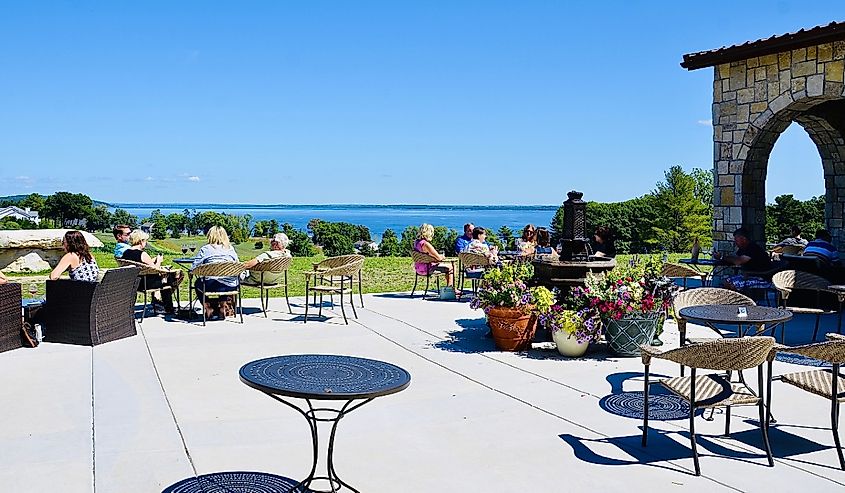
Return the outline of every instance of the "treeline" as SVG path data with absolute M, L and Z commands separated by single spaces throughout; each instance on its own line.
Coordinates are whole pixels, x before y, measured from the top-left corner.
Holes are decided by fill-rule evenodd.
M 236 215 L 211 211 L 200 212 L 186 209 L 179 213 L 164 214 L 159 210 L 152 211 L 149 217 L 141 219 L 120 208 L 111 213 L 106 205 L 96 203 L 86 195 L 67 192 L 58 192 L 49 196 L 34 194 L 15 200 L 0 201 L 0 206 L 13 205 L 38 211 L 42 219 L 42 227 L 71 227 L 93 231 L 108 231 L 116 224 L 126 224 L 133 228 L 144 226 L 154 239 L 179 238 L 183 235 L 205 234 L 214 225 L 224 226 L 234 243 L 241 243 L 253 238 L 270 237 L 282 231 L 291 239 L 290 249 L 295 256 L 310 256 L 316 254 L 319 246 L 328 257 L 358 252 L 365 255 L 408 256 L 418 233 L 418 225 L 407 226 L 401 233 L 389 229 L 383 232 L 381 243 L 375 246 L 367 226 L 311 219 L 305 231 L 275 220 L 256 221 L 249 215 Z M 664 177 L 649 194 L 622 202 L 612 203 L 588 202 L 586 208 L 588 234 L 600 226 L 609 226 L 615 235 L 617 251 L 621 253 L 635 253 L 661 251 L 679 252 L 688 251 L 696 239 L 705 249 L 712 243 L 712 212 L 713 176 L 710 171 L 695 169 L 688 173 L 680 166 L 673 166 L 664 173 Z M 796 224 L 810 237 L 816 229 L 824 227 L 824 197 L 815 197 L 805 201 L 797 200 L 791 195 L 781 195 L 767 206 L 766 241 L 778 241 L 787 236 L 791 227 Z M 488 228 L 487 242 L 511 251 L 520 232 L 502 225 L 498 230 L 490 229 L 496 225 L 482 225 Z M 444 226 L 435 226 L 432 244 L 439 251 L 453 256 L 455 242 L 460 232 Z M 549 226 L 553 244 L 557 244 L 563 233 L 564 209 L 561 205 L 551 219 Z M 40 227 L 34 223 L 6 218 L 0 221 L 0 229 L 27 229 Z

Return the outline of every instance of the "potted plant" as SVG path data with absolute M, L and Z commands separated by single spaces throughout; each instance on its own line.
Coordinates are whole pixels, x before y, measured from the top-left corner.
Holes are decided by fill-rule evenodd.
M 574 288 L 571 301 L 574 307 L 579 310 L 587 310 L 583 313 L 588 317 L 598 317 L 602 322 L 606 339 L 612 351 L 622 356 L 639 356 L 641 345 L 652 344 L 660 334 L 667 309 L 677 288 L 669 278 L 661 275 L 661 264 L 659 258 L 650 258 L 643 261 L 633 261 L 626 265 L 621 265 L 609 272 L 598 275 L 588 275 L 584 287 Z
M 481 308 L 485 311 L 494 342 L 499 349 L 509 351 L 518 351 L 528 349 L 536 331 L 537 316 L 548 311 L 554 300 L 554 294 L 545 287 L 528 287 L 527 282 L 533 275 L 533 267 L 527 263 L 515 263 L 487 269 L 480 282 L 479 287 L 470 304 L 473 309 Z
M 539 315 L 539 322 L 550 331 L 559 353 L 564 356 L 575 357 L 581 357 L 587 350 L 590 342 L 598 341 L 602 334 L 602 326 L 600 318 L 588 308 L 583 308 L 579 311 L 566 309 L 561 304 L 554 304 L 547 313 Z

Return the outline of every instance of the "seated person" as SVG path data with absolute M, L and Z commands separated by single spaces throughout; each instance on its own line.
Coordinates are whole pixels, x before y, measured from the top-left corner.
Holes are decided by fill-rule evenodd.
M 226 230 L 219 226 L 213 226 L 207 233 L 207 244 L 201 247 L 193 261 L 191 269 L 204 264 L 227 262 L 239 262 L 238 254 L 231 245 Z M 227 276 L 223 277 L 208 277 L 201 279 L 197 279 L 194 286 L 197 292 L 198 298 L 202 299 L 202 292 L 223 292 L 236 290 L 239 283 L 239 278 L 234 276 Z M 226 313 L 234 314 L 234 308 L 229 297 L 221 297 L 219 298 L 207 299 L 204 309 L 208 318 L 225 317 Z
M 838 263 L 840 259 L 839 258 L 838 252 L 832 243 L 832 235 L 825 229 L 820 229 L 816 232 L 815 239 L 807 244 L 803 253 L 804 256 L 814 256 L 829 264 Z
M 0 284 L 4 284 L 8 282 L 7 278 L 5 276 L 1 271 L 0 274 Z
M 431 243 L 434 233 L 434 229 L 432 225 L 423 223 L 420 227 L 417 239 L 414 244 L 414 250 L 428 255 L 439 261 L 445 260 L 445 256 L 439 254 Z M 423 276 L 427 276 L 436 271 L 443 272 L 446 276 L 446 282 L 447 286 L 453 286 L 453 271 L 451 265 L 435 263 L 421 263 L 415 262 L 414 266 L 416 273 Z
M 471 223 L 464 224 L 464 231 L 463 235 L 458 237 L 455 242 L 455 252 L 460 253 L 465 252 L 472 240 L 472 232 L 475 226 Z
M 528 255 L 533 254 L 536 244 L 536 227 L 532 224 L 528 224 L 523 229 L 521 238 L 516 240 L 516 249 L 522 254 Z
M 285 233 L 277 233 L 270 241 L 270 250 L 259 255 L 253 259 L 244 263 L 245 268 L 251 269 L 259 263 L 269 260 L 284 257 L 292 257 L 291 253 L 286 249 L 290 242 Z M 272 285 L 284 282 L 285 272 L 253 272 L 249 271 L 243 283 L 255 286 L 261 285 L 262 281 L 262 273 L 264 285 Z
M 559 256 L 555 249 L 551 247 L 550 242 L 550 236 L 549 231 L 545 228 L 542 227 L 537 230 L 536 235 L 537 241 L 537 245 L 535 249 L 536 254 L 541 255 L 550 255 L 554 258 Z
M 769 271 L 772 267 L 771 259 L 763 247 L 751 240 L 749 231 L 744 227 L 740 227 L 734 233 L 734 242 L 738 251 L 733 255 L 722 256 L 718 251 L 713 257 L 718 261 L 718 265 L 728 265 L 739 267 L 744 270 L 755 272 Z M 746 289 L 770 287 L 770 283 L 766 280 L 759 277 L 744 275 L 735 275 L 725 278 L 724 283 L 727 288 L 739 291 Z
M 609 227 L 601 226 L 596 229 L 594 234 L 593 251 L 593 255 L 597 257 L 603 257 L 614 258 L 616 255 L 615 243 L 613 235 Z
M 790 232 L 790 236 L 782 240 L 782 241 L 775 245 L 775 248 L 787 246 L 804 246 L 804 247 L 808 244 L 807 240 L 801 237 L 802 232 L 800 227 L 796 226 L 791 226 Z
M 68 271 L 70 280 L 88 282 L 97 282 L 99 275 L 99 268 L 95 260 L 91 254 L 86 240 L 82 233 L 78 231 L 68 231 L 63 238 L 63 247 L 66 252 L 57 265 L 48 276 L 50 280 L 58 280 L 64 272 Z
M 497 246 L 490 247 L 486 240 L 486 230 L 481 227 L 475 227 L 472 233 L 473 239 L 467 248 L 466 252 L 483 255 L 489 259 L 492 264 L 497 264 L 499 263 Z
M 116 243 L 113 254 L 115 258 L 122 258 L 126 249 L 130 248 L 129 237 L 131 230 L 129 226 L 125 225 L 116 225 L 113 229 L 113 233 Z
M 161 300 L 157 299 L 154 293 L 153 298 L 154 311 L 161 309 L 167 313 L 173 313 L 174 309 L 173 302 L 173 292 L 183 279 L 184 275 L 180 269 L 169 273 L 165 276 L 154 274 L 145 275 L 143 280 L 139 284 L 138 289 L 141 293 L 145 289 L 153 289 L 170 286 L 170 290 L 161 291 Z M 123 252 L 122 259 L 157 267 L 161 266 L 163 257 L 160 253 L 153 259 L 145 250 L 149 235 L 143 231 L 135 229 L 129 236 L 130 247 Z

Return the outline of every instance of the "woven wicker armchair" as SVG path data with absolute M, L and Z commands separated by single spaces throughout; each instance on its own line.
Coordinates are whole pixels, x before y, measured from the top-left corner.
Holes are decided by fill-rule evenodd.
M 757 405 L 762 436 L 770 468 L 774 465 L 767 429 L 769 417 L 764 400 L 765 390 L 771 383 L 771 363 L 774 357 L 775 340 L 770 336 L 727 339 L 717 339 L 666 351 L 650 346 L 641 346 L 644 368 L 644 415 L 642 445 L 647 446 L 649 403 L 649 372 L 652 359 L 665 359 L 691 368 L 690 376 L 670 378 L 658 381 L 666 388 L 689 403 L 690 411 L 689 419 L 690 437 L 696 476 L 701 474 L 695 436 L 695 411 L 699 408 L 725 407 L 726 420 L 725 434 L 730 435 L 730 411 L 732 406 Z M 731 371 L 739 371 L 757 367 L 758 389 L 755 394 L 745 383 L 731 383 L 729 376 Z M 720 374 L 696 375 L 698 369 L 728 371 L 728 378 Z M 765 379 L 763 367 L 768 362 L 769 370 Z
M 23 325 L 21 312 L 22 290 L 22 286 L 18 283 L 9 283 L 7 284 L 0 284 L 0 352 L 6 351 L 23 347 L 22 332 Z
M 284 288 L 284 293 L 289 313 L 293 313 L 291 308 L 288 291 L 288 271 L 292 261 L 291 257 L 284 256 L 259 262 L 248 270 L 252 273 L 259 272 L 259 284 L 253 284 L 248 281 L 243 282 L 244 285 L 250 286 L 259 287 L 260 292 L 261 308 L 266 318 L 267 316 L 267 309 L 269 305 L 270 289 Z M 283 272 L 284 278 L 283 282 L 269 283 L 265 283 L 265 273 L 279 274 Z
M 156 276 L 165 277 L 174 272 L 170 268 L 145 264 L 141 262 L 136 262 L 120 258 L 115 258 L 119 266 L 133 266 L 139 268 L 139 285 L 138 292 L 143 294 L 143 302 L 140 321 L 142 324 L 146 314 L 149 296 L 150 305 L 152 308 L 153 294 L 165 291 L 172 291 L 173 289 L 170 285 L 162 284 L 156 287 L 148 286 L 148 280 L 147 276 Z M 178 305 L 180 296 L 179 287 L 179 283 L 177 283 L 175 289 L 175 296 Z
M 845 361 L 845 337 L 837 334 L 827 334 L 829 341 L 800 346 L 791 347 L 779 345 L 776 348 L 778 352 L 796 354 L 827 362 L 832 365 L 832 369 L 821 369 L 791 373 L 782 375 L 776 379 L 810 393 L 829 399 L 831 407 L 831 427 L 841 469 L 845 470 L 845 461 L 838 430 L 838 423 L 840 403 L 845 401 L 845 376 L 840 374 L 840 367 Z
M 237 300 L 237 309 L 239 313 L 241 323 L 243 323 L 243 316 L 240 275 L 244 270 L 243 264 L 239 262 L 218 262 L 199 265 L 190 271 L 191 276 L 196 277 L 198 281 L 203 281 L 208 277 L 234 277 L 238 279 L 236 289 L 224 291 L 211 292 L 201 291 L 200 300 L 204 306 L 206 298 L 218 298 L 224 296 L 234 296 Z M 207 321 L 205 309 L 203 309 L 203 326 L 205 326 Z M 189 295 L 189 308 L 193 305 L 192 295 Z M 191 286 L 190 293 L 193 293 L 193 286 Z
M 662 275 L 671 278 L 679 278 L 683 280 L 683 288 L 687 289 L 687 278 L 700 278 L 702 286 L 706 286 L 706 284 L 708 273 L 697 270 L 687 265 L 671 263 L 664 263 L 662 269 Z
M 837 310 L 824 308 L 823 300 L 831 301 L 838 299 L 838 293 L 826 289 L 831 283 L 823 278 L 807 272 L 792 270 L 780 271 L 772 277 L 772 281 L 779 295 L 779 305 L 795 313 L 815 315 L 815 323 L 812 341 L 815 341 L 818 333 L 821 315 L 838 314 Z M 809 299 L 805 299 L 806 303 L 790 303 L 790 297 L 795 298 L 794 294 L 809 294 Z M 841 333 L 841 324 L 836 331 Z
M 463 293 L 466 278 L 471 280 L 472 290 L 474 295 L 477 291 L 479 279 L 483 276 L 485 269 L 493 265 L 488 257 L 477 253 L 463 252 L 458 254 L 459 264 L 459 273 L 460 277 L 459 284 L 459 292 Z
M 357 319 L 357 312 L 351 300 L 353 277 L 360 272 L 364 262 L 364 257 L 340 266 L 321 271 L 305 272 L 306 282 L 306 306 L 304 319 L 304 323 L 307 323 L 308 311 L 308 304 L 307 299 L 309 291 L 319 295 L 319 309 L 318 316 L 322 315 L 323 296 L 326 294 L 338 294 L 340 298 L 340 305 L 344 320 L 348 326 L 348 320 L 346 316 L 344 305 L 344 295 L 349 294 L 351 304 L 355 318 Z M 327 278 L 331 280 L 328 284 L 320 283 Z M 349 287 L 345 287 L 348 280 Z
M 427 275 L 419 274 L 414 268 L 415 276 L 414 285 L 410 296 L 413 297 L 420 277 L 424 277 L 426 280 L 426 284 L 423 296 L 424 300 L 429 292 L 430 280 L 433 276 L 435 279 L 437 292 L 439 293 L 440 289 L 440 277 L 443 273 L 431 268 L 431 264 L 438 264 L 449 260 L 442 261 L 435 258 L 428 254 L 416 251 L 411 251 L 410 255 L 414 263 L 428 264 Z
M 352 279 L 357 280 L 359 296 L 360 301 L 363 309 L 364 305 L 362 286 L 362 275 L 364 256 L 357 254 L 344 255 L 326 258 L 320 262 L 314 264 L 314 270 L 319 272 L 344 266 L 350 263 L 361 261 L 361 267 L 357 272 L 353 274 Z M 332 284 L 340 281 L 329 278 L 329 283 Z M 352 293 L 350 293 L 350 304 L 352 304 Z M 314 302 L 316 303 L 316 292 Z M 324 278 L 321 282 L 325 282 Z M 350 288 L 353 286 L 350 283 Z
M 46 302 L 42 321 L 44 341 L 92 346 L 136 335 L 134 312 L 139 269 L 131 266 L 107 270 L 101 282 L 93 283 L 61 279 L 46 282 Z

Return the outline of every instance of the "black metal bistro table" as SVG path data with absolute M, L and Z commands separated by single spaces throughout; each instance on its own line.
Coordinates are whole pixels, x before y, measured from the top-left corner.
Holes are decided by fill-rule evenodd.
M 239 371 L 241 381 L 299 412 L 307 421 L 311 430 L 313 453 L 313 462 L 310 474 L 291 491 L 316 491 L 337 492 L 342 486 L 358 493 L 357 490 L 339 478 L 334 465 L 333 456 L 335 435 L 340 420 L 349 413 L 378 397 L 402 391 L 409 386 L 411 377 L 407 371 L 390 363 L 357 357 L 335 355 L 302 354 L 266 358 L 245 364 Z M 330 429 L 326 454 L 325 475 L 316 476 L 319 459 L 318 423 L 329 423 Z M 315 490 L 310 487 L 314 481 L 327 481 L 331 490 Z M 316 408 L 313 401 L 338 401 L 339 409 L 322 404 Z M 294 404 L 283 398 L 303 399 L 307 407 Z
M 685 319 L 699 321 L 704 323 L 717 332 L 719 332 L 714 325 L 719 324 L 734 325 L 738 326 L 738 336 L 746 336 L 752 326 L 756 329 L 752 335 L 757 335 L 765 331 L 767 325 L 775 325 L 784 323 L 790 320 L 793 316 L 792 312 L 785 309 L 760 306 L 750 306 L 740 307 L 736 305 L 714 305 L 691 306 L 681 309 L 678 314 Z M 743 317 L 739 315 L 739 308 L 745 308 L 747 315 Z
M 191 273 L 191 267 L 195 259 L 194 257 L 186 257 L 184 258 L 176 258 L 172 259 L 173 263 L 178 265 L 186 271 L 188 275 L 187 275 L 189 294 L 189 303 L 186 311 L 181 310 L 181 301 L 180 303 L 179 316 L 187 318 L 189 320 L 193 320 L 194 315 L 192 295 L 194 287 L 193 286 L 193 281 Z

